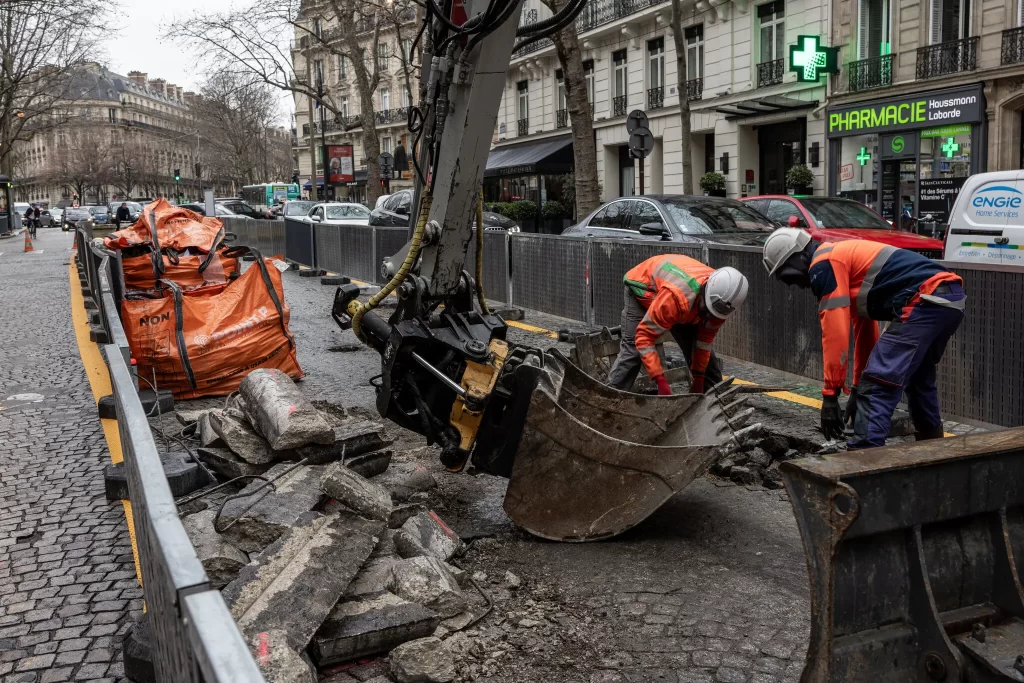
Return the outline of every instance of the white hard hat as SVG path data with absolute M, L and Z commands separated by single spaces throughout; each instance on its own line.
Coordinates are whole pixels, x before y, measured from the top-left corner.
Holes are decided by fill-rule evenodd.
M 748 283 L 746 277 L 736 269 L 731 267 L 724 267 L 715 270 L 709 277 L 704 287 L 705 295 L 705 303 L 708 309 L 718 318 L 726 318 L 737 308 L 742 304 L 746 297 L 748 289 Z
M 795 228 L 779 228 L 770 234 L 763 245 L 763 263 L 769 275 L 773 275 L 779 267 L 783 264 L 793 255 L 804 249 L 811 240 L 811 236 L 806 230 Z

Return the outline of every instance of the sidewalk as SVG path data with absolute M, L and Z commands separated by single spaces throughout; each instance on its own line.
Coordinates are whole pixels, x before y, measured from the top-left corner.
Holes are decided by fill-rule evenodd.
M 56 229 L 40 229 L 34 253 L 23 253 L 19 242 L 6 242 L 0 257 L 0 315 L 6 324 L 0 326 L 0 673 L 5 681 L 48 683 L 67 680 L 115 680 L 123 677 L 120 659 L 120 638 L 129 625 L 128 613 L 141 611 L 142 600 L 122 505 L 105 500 L 102 471 L 109 458 L 94 400 L 80 360 L 70 314 L 69 281 L 72 235 Z

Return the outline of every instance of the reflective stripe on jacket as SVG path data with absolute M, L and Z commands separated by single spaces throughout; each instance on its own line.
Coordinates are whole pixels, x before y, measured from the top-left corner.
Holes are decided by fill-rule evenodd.
M 823 394 L 834 394 L 845 386 L 851 322 L 854 329 L 855 342 L 854 385 L 858 382 L 879 334 L 876 321 L 899 319 L 906 316 L 922 295 L 930 295 L 942 282 L 961 282 L 959 276 L 918 253 L 867 240 L 848 240 L 823 244 L 815 250 L 810 269 L 811 290 L 819 301 L 819 316 L 821 324 L 825 388 Z
M 675 325 L 694 324 L 699 326 L 695 346 L 691 355 L 691 371 L 699 374 L 704 372 L 709 362 L 712 343 L 724 320 L 711 316 L 706 319 L 699 315 L 697 301 L 699 291 L 714 269 L 694 259 L 682 255 L 669 254 L 653 257 L 639 264 L 625 274 L 624 282 L 647 313 L 636 329 L 635 344 L 650 377 L 665 374 L 656 349 L 657 340 Z

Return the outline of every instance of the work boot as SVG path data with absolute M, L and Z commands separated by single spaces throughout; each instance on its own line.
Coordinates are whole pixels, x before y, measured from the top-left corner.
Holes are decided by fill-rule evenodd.
M 923 430 L 915 432 L 915 441 L 920 441 L 932 439 L 939 439 L 944 437 L 944 427 L 941 425 L 935 427 L 927 428 Z

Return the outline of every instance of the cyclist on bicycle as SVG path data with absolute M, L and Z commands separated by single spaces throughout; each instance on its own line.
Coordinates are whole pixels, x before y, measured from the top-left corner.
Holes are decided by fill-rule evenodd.
M 26 211 L 24 216 L 26 225 L 32 237 L 36 237 L 36 229 L 40 223 L 41 212 L 38 203 L 33 203 Z

